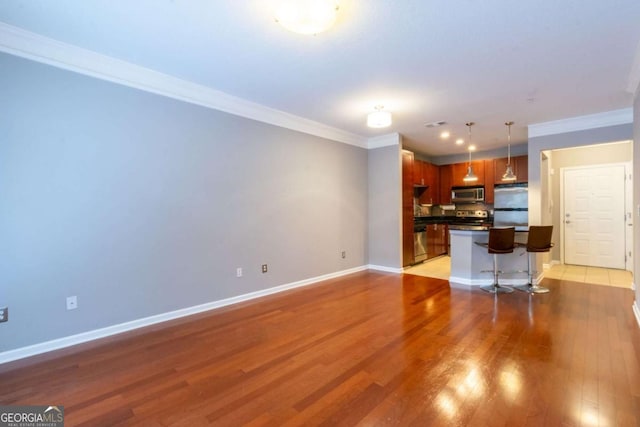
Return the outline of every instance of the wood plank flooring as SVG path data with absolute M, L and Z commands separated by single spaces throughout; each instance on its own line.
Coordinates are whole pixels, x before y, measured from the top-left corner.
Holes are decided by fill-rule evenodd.
M 631 310 L 634 295 L 630 290 L 545 279 L 550 294 L 530 296 L 521 292 L 496 297 L 478 290 L 451 288 L 445 280 L 369 271 L 152 327 L 51 354 L 0 366 L 0 405 L 36 404 L 65 406 L 66 426 L 102 426 L 125 425 L 154 426 L 351 426 L 640 426 L 640 330 Z

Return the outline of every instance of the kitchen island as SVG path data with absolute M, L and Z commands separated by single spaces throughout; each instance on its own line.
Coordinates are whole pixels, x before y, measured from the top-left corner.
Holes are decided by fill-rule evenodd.
M 488 253 L 486 248 L 475 244 L 474 242 L 488 242 L 489 229 L 477 230 L 451 229 L 450 234 L 451 268 L 449 281 L 453 285 L 461 285 L 474 286 L 489 285 L 493 283 L 493 255 Z M 500 285 L 522 285 L 527 283 L 527 249 L 515 247 L 513 254 L 498 254 L 498 269 L 506 272 L 500 275 L 499 280 Z M 527 237 L 527 231 L 516 231 L 515 239 L 516 243 L 526 243 Z M 536 284 L 542 279 L 541 270 L 534 279 Z M 485 272 L 482 270 L 490 270 Z

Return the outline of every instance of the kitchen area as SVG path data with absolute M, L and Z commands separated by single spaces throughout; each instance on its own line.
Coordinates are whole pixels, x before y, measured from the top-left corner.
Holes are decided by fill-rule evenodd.
M 406 273 L 448 279 L 451 274 L 452 254 L 452 234 L 455 243 L 461 233 L 477 240 L 486 240 L 490 226 L 515 226 L 520 238 L 525 237 L 528 226 L 528 209 L 527 178 L 528 156 L 505 158 L 484 159 L 461 163 L 438 165 L 420 159 L 411 151 L 403 150 L 403 264 Z M 503 182 L 502 177 L 508 162 L 517 178 Z M 475 181 L 464 181 L 470 165 L 476 177 Z M 471 280 L 462 278 L 461 283 L 470 284 Z M 453 260 L 454 267 L 458 260 Z

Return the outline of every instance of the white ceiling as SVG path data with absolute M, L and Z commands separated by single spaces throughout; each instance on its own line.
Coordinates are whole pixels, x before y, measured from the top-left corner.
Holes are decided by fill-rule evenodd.
M 402 134 L 406 145 L 424 154 L 434 156 L 465 152 L 453 143 L 454 136 L 466 137 L 465 121 L 474 121 L 473 140 L 480 151 L 506 146 L 506 120 L 513 120 L 512 143 L 527 142 L 527 125 L 631 107 L 634 95 L 628 90 L 633 79 L 634 61 L 640 60 L 640 0 L 524 0 L 512 2 L 501 0 L 340 0 L 338 23 L 328 32 L 308 37 L 284 31 L 272 18 L 272 0 L 4 0 L 0 2 L 0 21 L 23 29 L 197 83 L 269 107 L 322 123 L 368 138 L 393 132 Z M 393 127 L 377 131 L 366 127 L 366 115 L 378 103 L 394 113 Z M 449 125 L 434 129 L 425 128 L 424 123 L 445 120 Z M 437 135 L 445 128 L 454 134 L 449 141 L 441 141 Z

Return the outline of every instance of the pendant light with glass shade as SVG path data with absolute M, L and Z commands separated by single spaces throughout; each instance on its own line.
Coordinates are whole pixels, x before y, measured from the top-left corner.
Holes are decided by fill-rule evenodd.
M 510 160 L 511 160 L 510 153 L 511 133 L 510 129 L 514 122 L 510 121 L 505 123 L 508 128 L 508 154 L 506 170 L 502 177 L 502 181 L 515 181 L 517 178 L 513 172 Z
M 469 159 L 468 163 L 467 174 L 463 177 L 463 181 L 466 182 L 473 182 L 478 180 L 478 177 L 474 174 L 471 163 L 471 150 L 469 149 Z M 469 148 L 471 147 L 471 127 L 476 123 L 472 122 L 465 123 L 468 128 L 469 142 Z

